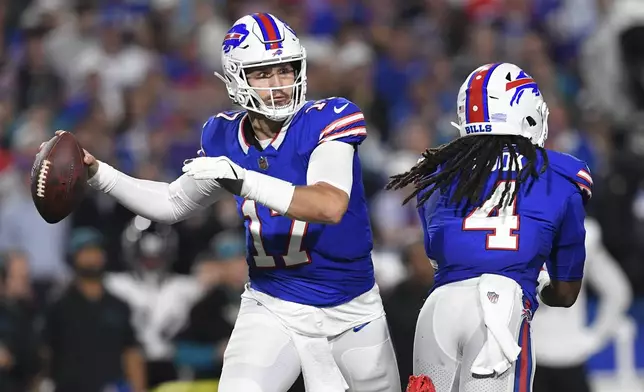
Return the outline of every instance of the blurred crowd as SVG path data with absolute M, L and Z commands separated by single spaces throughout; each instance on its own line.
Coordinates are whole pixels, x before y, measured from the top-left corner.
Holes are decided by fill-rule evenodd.
M 91 193 L 71 217 L 56 225 L 45 224 L 34 208 L 29 191 L 30 170 L 38 146 L 60 128 L 74 133 L 87 150 L 129 175 L 167 183 L 180 175 L 183 160 L 197 155 L 201 126 L 208 117 L 231 106 L 224 87 L 212 74 L 220 68 L 221 40 L 234 20 L 250 12 L 270 12 L 289 23 L 308 51 L 308 100 L 343 95 L 361 106 L 369 123 L 369 137 L 360 148 L 375 237 L 374 261 L 399 357 L 402 379 L 410 375 L 415 318 L 433 278 L 420 241 L 415 205 L 400 207 L 404 194 L 382 191 L 389 176 L 409 168 L 423 150 L 456 137 L 454 104 L 460 82 L 478 65 L 497 61 L 514 62 L 534 76 L 550 108 L 548 147 L 574 155 L 589 163 L 596 189 L 588 211 L 603 227 L 603 242 L 629 278 L 637 296 L 644 290 L 644 157 L 644 5 L 635 0 L 0 0 L 0 305 L 0 391 L 23 391 L 35 382 L 51 380 L 63 391 L 98 391 L 105 383 L 126 390 L 118 381 L 128 380 L 135 392 L 174 379 L 216 379 L 245 278 L 243 223 L 237 216 L 234 199 L 221 200 L 206 212 L 171 227 L 163 227 L 135 216 L 103 194 Z

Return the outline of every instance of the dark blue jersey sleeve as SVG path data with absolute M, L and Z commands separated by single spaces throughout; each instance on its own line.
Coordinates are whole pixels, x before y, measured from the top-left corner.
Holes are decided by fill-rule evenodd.
M 357 105 L 346 99 L 336 97 L 321 101 L 310 107 L 319 107 L 314 119 L 316 126 L 320 131 L 318 138 L 318 144 L 334 140 L 357 145 L 361 144 L 367 136 L 365 117 Z
M 213 143 L 215 126 L 214 124 L 216 116 L 211 117 L 203 124 L 201 138 L 200 142 L 201 146 L 200 150 L 198 151 L 198 155 L 203 157 L 208 156 L 212 154 L 209 150 L 212 143 Z
M 583 197 L 581 193 L 574 193 L 568 199 L 562 221 L 554 241 L 549 260 L 546 264 L 551 279 L 561 281 L 577 281 L 582 279 L 586 254 L 585 245 L 585 230 L 584 226 L 585 214 Z
M 587 202 L 592 196 L 593 180 L 587 165 L 582 161 L 570 155 L 558 152 L 548 150 L 549 162 L 550 168 L 560 175 L 562 176 L 575 185 L 583 197 L 584 202 Z
M 241 111 L 225 111 L 211 117 L 203 124 L 201 138 L 201 148 L 198 153 L 199 156 L 207 156 L 212 157 L 214 156 L 225 155 L 225 147 L 229 141 L 234 141 L 237 137 L 237 130 L 245 112 Z

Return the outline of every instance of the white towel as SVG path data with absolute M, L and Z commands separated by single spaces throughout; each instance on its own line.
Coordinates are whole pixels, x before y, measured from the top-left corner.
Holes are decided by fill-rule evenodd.
M 292 338 L 300 359 L 306 392 L 343 392 L 347 390 L 348 386 L 338 367 L 332 354 L 330 343 L 326 337 L 309 337 L 293 332 L 291 332 Z
M 473 363 L 471 370 L 473 374 L 486 377 L 502 374 L 509 369 L 516 360 L 521 350 L 509 328 L 510 321 L 517 297 L 521 292 L 520 286 L 513 280 L 499 275 L 485 274 L 480 277 L 478 284 L 480 303 L 482 307 L 484 320 L 487 328 L 487 336 L 486 341 Z

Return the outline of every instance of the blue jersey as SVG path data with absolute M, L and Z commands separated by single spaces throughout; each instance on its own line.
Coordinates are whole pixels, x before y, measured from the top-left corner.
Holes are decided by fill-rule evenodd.
M 549 168 L 534 182 L 532 187 L 521 186 L 514 202 L 506 206 L 500 215 L 496 206 L 505 188 L 506 182 L 497 182 L 494 170 L 486 188 L 495 192 L 489 201 L 477 207 L 469 208 L 463 213 L 463 207 L 449 202 L 450 193 L 454 188 L 442 195 L 437 190 L 419 210 L 424 231 L 426 252 L 429 258 L 437 264 L 435 287 L 480 276 L 485 273 L 499 274 L 519 282 L 534 311 L 537 307 L 536 290 L 538 273 L 545 262 L 552 279 L 563 281 L 582 280 L 585 257 L 584 203 L 591 196 L 592 180 L 586 164 L 569 155 L 548 150 Z M 496 170 L 509 170 L 515 179 L 517 171 L 512 171 L 509 162 L 509 153 L 505 153 L 502 165 L 497 165 Z M 512 191 L 516 183 L 510 180 Z
M 371 257 L 372 235 L 362 180 L 360 161 L 356 152 L 353 164 L 353 183 L 347 211 L 338 225 L 329 225 L 291 220 L 251 200 L 236 197 L 238 212 L 245 220 L 247 243 L 247 259 L 251 284 L 253 288 L 275 297 L 293 302 L 321 307 L 334 306 L 347 302 L 372 288 L 375 282 Z M 297 186 L 306 185 L 308 164 L 312 152 L 319 144 L 334 140 L 358 146 L 366 137 L 366 126 L 363 115 L 355 104 L 343 98 L 331 98 L 324 100 L 307 102 L 285 125 L 266 148 L 261 148 L 255 139 L 245 111 L 225 112 L 210 118 L 204 125 L 202 133 L 202 151 L 207 156 L 226 156 L 241 167 L 287 181 Z

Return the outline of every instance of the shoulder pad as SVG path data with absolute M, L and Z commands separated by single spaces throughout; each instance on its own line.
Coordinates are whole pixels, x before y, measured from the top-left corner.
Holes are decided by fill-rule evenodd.
M 573 183 L 582 194 L 584 197 L 584 201 L 588 201 L 592 196 L 593 180 L 589 169 L 586 163 L 568 154 L 548 150 L 549 165 L 551 169 Z
M 367 133 L 364 115 L 358 106 L 345 98 L 339 97 L 334 97 L 307 103 L 303 109 L 305 116 L 308 116 L 315 130 L 319 130 L 318 143 L 335 140 L 359 144 L 366 138 Z
M 209 118 L 202 126 L 201 143 L 201 148 L 198 152 L 198 156 L 211 156 L 216 155 L 212 150 L 212 146 L 222 144 L 216 142 L 216 138 L 221 137 L 221 135 L 226 129 L 231 128 L 237 129 L 237 126 L 245 111 L 225 111 L 219 113 L 216 115 Z

